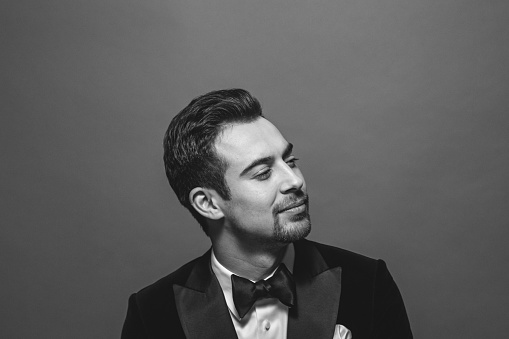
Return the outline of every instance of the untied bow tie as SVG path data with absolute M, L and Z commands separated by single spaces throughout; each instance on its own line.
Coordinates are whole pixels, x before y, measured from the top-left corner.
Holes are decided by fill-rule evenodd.
M 233 300 L 240 318 L 244 317 L 258 299 L 267 298 L 277 298 L 285 305 L 289 307 L 294 306 L 296 297 L 295 283 L 291 274 L 284 264 L 280 264 L 280 265 L 272 277 L 266 280 L 261 280 L 255 283 L 254 283 L 247 279 L 231 274 Z

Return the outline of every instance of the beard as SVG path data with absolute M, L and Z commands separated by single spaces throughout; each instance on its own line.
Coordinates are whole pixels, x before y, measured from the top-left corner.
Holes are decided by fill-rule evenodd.
M 275 241 L 283 243 L 291 243 L 307 237 L 311 230 L 311 225 L 309 213 L 309 206 L 308 195 L 300 191 L 293 197 L 289 197 L 280 203 L 276 205 L 273 211 L 274 221 L 274 230 L 273 235 Z M 305 209 L 303 212 L 296 214 L 287 216 L 283 216 L 279 213 L 283 208 L 304 199 L 305 201 Z
M 234 233 L 235 237 L 249 244 L 249 246 L 263 247 L 267 246 L 271 248 L 275 246 L 279 247 L 283 244 L 288 244 L 305 238 L 311 232 L 311 225 L 309 213 L 308 195 L 300 190 L 291 196 L 287 197 L 273 207 L 272 212 L 273 227 L 271 232 L 263 234 L 259 232 L 253 232 L 251 225 L 245 223 L 240 213 L 233 213 L 229 210 L 226 214 L 228 221 L 230 232 Z M 305 209 L 300 213 L 281 213 L 286 207 L 304 201 Z

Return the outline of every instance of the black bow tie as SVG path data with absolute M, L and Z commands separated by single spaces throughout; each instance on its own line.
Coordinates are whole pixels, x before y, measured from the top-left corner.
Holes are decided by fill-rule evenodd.
M 284 264 L 281 264 L 271 278 L 254 283 L 247 279 L 231 274 L 233 301 L 240 317 L 243 318 L 251 308 L 257 299 L 266 298 L 277 298 L 285 305 L 289 307 L 293 306 L 295 303 L 295 298 L 296 294 L 294 281 L 292 276 Z

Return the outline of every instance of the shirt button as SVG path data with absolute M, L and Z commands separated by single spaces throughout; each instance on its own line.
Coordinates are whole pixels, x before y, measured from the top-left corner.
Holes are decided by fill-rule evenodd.
M 267 332 L 270 328 L 270 322 L 266 320 L 264 323 L 264 327 Z

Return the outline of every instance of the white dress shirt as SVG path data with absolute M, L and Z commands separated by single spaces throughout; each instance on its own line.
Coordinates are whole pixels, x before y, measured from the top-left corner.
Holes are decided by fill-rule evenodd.
M 240 318 L 233 302 L 231 278 L 232 272 L 225 268 L 217 259 L 212 249 L 211 254 L 211 265 L 214 273 L 218 280 L 223 292 L 237 335 L 239 339 L 257 338 L 272 339 L 283 339 L 287 338 L 287 334 L 288 314 L 289 308 L 283 304 L 276 298 L 270 298 L 257 300 L 253 306 L 243 318 Z M 295 252 L 293 244 L 289 244 L 282 261 L 292 274 L 294 264 Z M 272 276 L 277 268 L 265 279 L 266 280 Z

